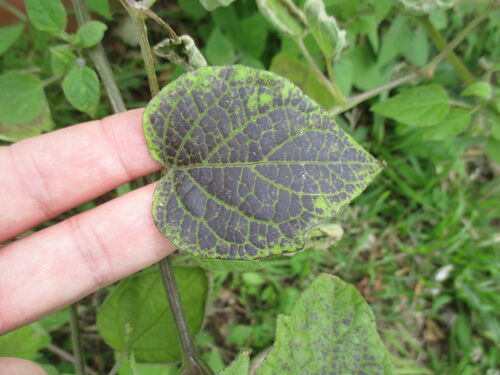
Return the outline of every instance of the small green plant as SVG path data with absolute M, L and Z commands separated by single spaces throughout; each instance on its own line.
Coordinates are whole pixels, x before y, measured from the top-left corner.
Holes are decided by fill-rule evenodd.
M 168 169 L 155 188 L 152 211 L 157 228 L 185 254 L 133 275 L 113 287 L 97 311 L 97 330 L 115 354 L 110 374 L 219 374 L 223 375 L 274 374 L 356 374 L 431 373 L 421 367 L 394 362 L 377 332 L 373 312 L 356 288 L 325 272 L 310 272 L 307 248 L 329 248 L 343 233 L 329 220 L 338 214 L 380 173 L 384 164 L 371 156 L 357 141 L 370 136 L 372 143 L 381 147 L 388 128 L 405 139 L 391 150 L 377 147 L 382 158 L 403 164 L 389 155 L 410 147 L 425 154 L 430 146 L 453 145 L 457 137 L 469 131 L 473 143 L 482 142 L 490 159 L 499 161 L 500 137 L 500 98 L 495 80 L 499 65 L 485 59 L 482 78 L 478 80 L 454 51 L 483 20 L 496 25 L 493 15 L 498 15 L 499 2 L 486 2 L 448 43 L 441 34 L 443 18 L 456 1 L 426 0 L 294 1 L 290 0 L 224 1 L 180 1 L 181 14 L 166 13 L 167 18 L 189 15 L 201 36 L 178 35 L 152 8 L 154 1 L 121 0 L 132 21 L 152 95 L 144 113 L 143 128 L 151 155 Z M 107 24 L 89 19 L 88 8 L 107 19 L 112 18 L 108 1 L 72 0 L 79 26 L 74 34 L 67 33 L 67 12 L 59 0 L 25 0 L 29 24 L 48 36 L 45 69 L 10 69 L 0 75 L 0 139 L 11 142 L 52 130 L 55 126 L 46 92 L 62 93 L 73 108 L 92 118 L 102 113 L 101 80 L 114 112 L 125 111 L 125 104 L 101 44 Z M 230 273 L 237 283 L 241 300 L 250 306 L 257 301 L 279 315 L 274 326 L 262 324 L 249 334 L 240 323 L 227 338 L 241 352 L 228 367 L 214 350 L 200 354 L 200 348 L 213 347 L 213 338 L 200 334 L 210 301 L 211 288 L 226 289 Z M 27 358 L 48 345 L 41 332 L 52 329 L 47 321 L 38 325 L 24 327 L 0 338 L 0 355 L 16 355 L 16 344 L 31 334 L 34 338 L 26 348 Z M 397 175 L 410 169 L 403 165 L 400 169 L 387 169 L 391 187 L 396 185 L 415 202 L 435 213 L 434 207 Z M 0 27 L 0 54 L 9 52 L 22 35 L 24 24 Z M 301 287 L 281 297 L 279 283 L 289 276 L 273 269 L 284 264 L 302 281 Z M 169 83 L 160 91 L 154 52 L 176 67 Z M 356 107 L 366 104 L 374 126 L 368 130 L 356 129 Z M 159 44 L 151 48 L 145 20 L 151 19 L 161 27 Z M 470 339 L 461 314 L 453 334 L 462 349 Z M 74 340 L 77 375 L 86 373 L 80 342 Z M 389 194 L 365 197 L 375 216 Z M 404 352 L 418 344 L 399 344 L 384 336 L 393 350 Z M 453 77 L 453 90 L 446 87 L 443 68 L 445 59 Z M 448 216 L 436 230 L 442 242 L 446 225 L 456 222 Z M 463 300 L 471 306 L 478 302 L 474 292 L 464 292 Z M 78 337 L 76 307 L 72 307 L 73 334 Z M 348 272 L 356 268 L 352 260 L 342 264 Z M 481 308 L 486 317 L 496 314 L 493 310 Z M 64 316 L 53 327 L 67 324 Z M 417 160 L 411 157 L 414 168 L 420 172 Z M 438 50 L 432 57 L 431 40 Z M 276 40 L 280 47 L 269 53 Z M 423 173 L 413 180 L 425 181 Z M 154 368 L 147 364 L 170 364 Z M 361 245 L 351 251 L 363 252 Z M 262 352 L 246 350 L 247 345 Z

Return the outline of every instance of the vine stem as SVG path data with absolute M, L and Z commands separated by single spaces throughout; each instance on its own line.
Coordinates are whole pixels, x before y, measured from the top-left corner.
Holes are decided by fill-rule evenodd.
M 170 258 L 166 257 L 159 262 L 158 265 L 162 276 L 162 280 L 169 304 L 170 304 L 183 354 L 183 366 L 188 369 L 190 375 L 212 375 L 211 371 L 198 354 L 196 347 L 191 337 L 178 290 Z M 139 37 L 142 55 L 148 76 L 148 80 L 152 97 L 159 93 L 159 87 L 154 64 L 152 51 L 149 43 L 145 21 L 146 16 L 150 17 L 158 22 L 159 17 L 148 9 L 147 3 L 140 2 L 138 3 L 133 0 L 119 0 L 132 18 L 136 27 Z M 168 26 L 167 30 L 171 29 L 171 36 L 174 38 L 175 33 L 162 19 L 160 24 Z M 150 14 L 154 14 L 153 18 Z
M 331 81 L 326 77 L 310 54 L 301 38 L 296 38 L 295 41 L 304 57 L 305 57 L 309 64 L 317 75 L 327 86 L 329 90 L 337 102 L 342 104 L 346 103 L 338 87 L 334 81 Z M 332 76 L 333 78 L 333 71 Z
M 4 0 L 0 0 L 0 6 L 2 7 L 25 23 L 29 20 L 28 19 L 26 15 L 21 11 L 9 3 L 8 1 Z
M 69 306 L 70 320 L 70 327 L 72 343 L 74 354 L 76 375 L 85 375 L 86 372 L 83 353 L 83 349 L 80 331 L 79 326 L 79 322 L 77 308 L 77 302 Z
M 452 51 L 447 55 L 447 59 L 464 82 L 468 85 L 472 84 L 475 80 L 474 77 L 459 57 Z M 446 48 L 446 40 L 442 35 L 434 26 L 427 16 L 420 18 L 420 21 L 426 30 L 428 34 L 433 41 L 436 46 L 442 51 Z
M 162 279 L 168 300 L 169 301 L 176 325 L 177 332 L 181 345 L 183 354 L 185 358 L 183 362 L 192 368 L 197 369 L 199 374 L 211 374 L 212 372 L 205 363 L 201 360 L 195 345 L 190 334 L 180 297 L 176 283 L 170 258 L 166 257 L 159 262 L 159 267 L 162 275 Z
M 88 50 L 89 56 L 97 70 L 102 81 L 114 112 L 117 113 L 126 111 L 126 106 L 115 79 L 109 61 L 106 56 L 104 49 L 101 43 L 99 43 Z M 72 0 L 76 18 L 79 25 L 80 26 L 84 24 L 90 20 L 90 16 L 84 0 Z
M 452 41 L 419 72 L 415 72 L 363 93 L 353 97 L 347 100 L 345 106 L 335 106 L 330 111 L 333 115 L 337 115 L 383 92 L 394 88 L 418 78 L 423 77 L 432 78 L 438 65 L 463 41 L 470 32 L 490 15 L 494 11 L 500 7 L 500 2 L 496 2 L 479 14 L 472 20 L 467 25 Z
M 133 21 L 139 37 L 140 48 L 148 78 L 149 86 L 152 97 L 156 96 L 159 92 L 159 86 L 154 65 L 153 54 L 149 43 L 145 21 L 144 9 L 146 9 L 142 3 L 137 3 L 133 0 L 120 0 L 120 1 L 129 14 Z

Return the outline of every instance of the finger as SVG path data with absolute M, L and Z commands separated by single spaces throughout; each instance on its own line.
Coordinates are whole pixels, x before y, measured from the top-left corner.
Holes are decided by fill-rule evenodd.
M 151 213 L 152 195 L 154 184 L 132 192 L 22 239 L 0 248 L 0 334 L 30 322 L 72 303 L 100 288 L 154 263 L 174 251 L 174 246 L 156 229 Z
M 0 375 L 46 375 L 46 373 L 41 367 L 34 363 L 30 361 L 24 359 L 5 357 L 0 358 Z
M 95 198 L 130 180 L 153 172 L 160 169 L 160 165 L 152 159 L 148 152 L 141 126 L 142 110 L 134 110 L 95 121 L 73 126 L 40 136 L 31 138 L 0 149 L 0 228 L 0 243 L 11 238 L 80 204 Z

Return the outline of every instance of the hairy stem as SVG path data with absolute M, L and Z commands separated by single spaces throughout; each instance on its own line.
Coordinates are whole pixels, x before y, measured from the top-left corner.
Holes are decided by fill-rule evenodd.
M 9 3 L 8 1 L 4 0 L 0 0 L 0 7 L 2 7 L 15 16 L 21 20 L 21 21 L 26 23 L 28 20 L 27 16 L 21 11 Z
M 203 375 L 212 373 L 202 360 L 201 360 L 195 345 L 190 334 L 188 325 L 185 316 L 183 308 L 173 272 L 173 268 L 171 264 L 170 258 L 166 257 L 158 263 L 161 271 L 163 284 L 169 301 L 176 325 L 177 332 L 181 345 L 184 356 L 184 363 L 186 364 L 197 374 Z
M 313 70 L 317 75 L 326 85 L 331 93 L 335 99 L 337 103 L 344 103 L 345 101 L 336 84 L 333 83 L 326 77 L 312 57 L 304 44 L 302 39 L 296 37 L 295 41 L 299 48 L 301 52 L 306 59 Z
M 126 111 L 126 107 L 122 96 L 119 90 L 111 68 L 111 66 L 105 54 L 104 49 L 101 43 L 98 43 L 97 45 L 89 49 L 88 53 L 96 68 L 103 83 L 114 112 L 117 113 Z M 72 0 L 76 18 L 79 25 L 80 26 L 84 24 L 90 20 L 90 16 L 84 0 Z
M 70 325 L 72 344 L 74 353 L 75 363 L 75 370 L 77 375 L 85 375 L 86 373 L 81 336 L 79 326 L 79 322 L 77 310 L 77 302 L 69 306 L 70 318 Z
M 464 82 L 468 85 L 475 81 L 474 77 L 462 61 L 454 52 L 450 52 L 447 56 L 447 59 Z M 436 29 L 427 16 L 419 18 L 420 20 L 427 32 L 427 33 L 437 47 L 442 51 L 446 48 L 446 41 L 440 32 Z

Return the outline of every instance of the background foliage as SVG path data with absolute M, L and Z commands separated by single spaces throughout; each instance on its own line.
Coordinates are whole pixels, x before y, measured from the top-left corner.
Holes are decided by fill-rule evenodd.
M 206 360 L 214 370 L 221 370 L 242 348 L 252 348 L 254 354 L 267 350 L 274 340 L 277 314 L 289 314 L 302 292 L 320 272 L 329 272 L 355 285 L 374 310 L 380 333 L 400 374 L 499 374 L 500 356 L 494 345 L 500 341 L 499 186 L 500 140 L 500 16 L 496 10 L 455 49 L 456 59 L 438 64 L 434 76 L 417 76 L 406 84 L 372 97 L 337 117 L 338 123 L 373 154 L 388 164 L 381 176 L 335 221 L 311 233 L 308 249 L 294 256 L 262 262 L 262 271 L 213 271 L 203 331 L 196 338 Z M 112 112 L 85 51 L 102 39 L 128 108 L 144 106 L 149 99 L 145 73 L 137 45 L 137 35 L 119 4 L 87 0 L 98 23 L 77 30 L 70 7 L 41 8 L 51 14 L 52 23 L 34 16 L 0 28 L 0 138 L 4 144 Z M 424 68 L 490 1 L 459 1 L 325 0 L 326 18 L 333 15 L 340 30 L 345 30 L 346 46 L 334 57 L 333 72 L 343 96 L 355 96 Z M 268 21 L 258 7 L 274 9 L 274 2 L 239 0 L 209 12 L 196 0 L 157 1 L 154 9 L 180 33 L 191 35 L 201 48 L 209 64 L 241 64 L 275 71 L 299 85 L 306 93 L 327 109 L 336 109 L 334 93 L 313 68 L 292 37 L 304 33 L 299 22 L 287 31 Z M 0 338 L 0 355 L 20 356 L 44 364 L 49 374 L 72 373 L 74 367 L 61 357 L 61 350 L 70 350 L 65 310 Z M 95 314 L 108 294 L 117 295 L 120 285 L 104 289 L 87 298 L 80 307 L 85 327 L 83 333 L 88 364 L 101 373 L 109 371 L 116 357 L 121 361 L 120 374 L 176 374 L 176 366 L 151 366 L 132 356 L 126 358 L 114 353 L 98 335 Z M 325 47 L 312 32 L 304 37 L 304 44 L 321 71 L 326 72 Z M 157 69 L 162 86 L 176 78 L 183 70 L 159 59 Z M 133 181 L 102 198 L 64 214 L 61 220 L 134 188 Z M 151 22 L 150 37 L 154 43 L 163 40 L 165 31 Z M 179 266 L 192 265 L 193 260 L 184 255 L 175 259 Z M 26 0 L 35 8 L 48 2 Z M 218 3 L 206 1 L 209 8 Z

